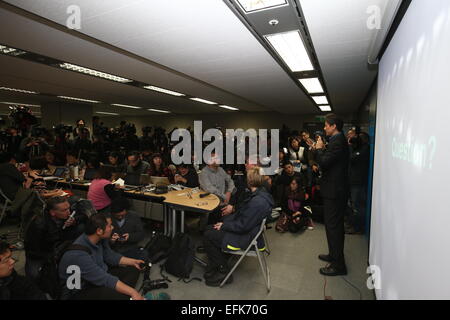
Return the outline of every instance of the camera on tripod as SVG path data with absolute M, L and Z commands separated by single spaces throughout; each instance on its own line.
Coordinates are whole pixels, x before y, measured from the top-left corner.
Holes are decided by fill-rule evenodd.
M 152 265 L 149 261 L 146 261 L 146 262 L 140 265 L 142 269 L 144 274 L 143 279 L 143 283 L 141 289 L 143 295 L 152 290 L 161 289 L 167 289 L 168 285 L 165 279 L 150 280 L 150 272 Z

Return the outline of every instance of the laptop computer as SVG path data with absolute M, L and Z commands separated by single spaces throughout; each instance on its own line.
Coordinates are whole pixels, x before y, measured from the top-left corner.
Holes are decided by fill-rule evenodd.
M 57 167 L 55 170 L 55 171 L 52 176 L 43 177 L 44 180 L 57 180 L 62 178 L 65 173 L 68 169 L 65 167 Z
M 151 183 L 157 186 L 167 186 L 171 184 L 168 178 L 166 177 L 158 177 L 152 176 L 151 178 L 150 176 L 151 182 Z

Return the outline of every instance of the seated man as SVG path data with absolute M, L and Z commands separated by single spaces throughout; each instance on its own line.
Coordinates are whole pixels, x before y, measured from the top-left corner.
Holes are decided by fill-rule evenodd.
M 114 229 L 110 242 L 113 250 L 127 257 L 143 260 L 147 259 L 146 251 L 142 250 L 138 245 L 144 238 L 145 236 L 142 223 L 140 217 L 135 213 L 128 211 L 129 207 L 129 203 L 127 199 L 123 198 L 118 198 L 112 201 L 110 212 L 111 211 L 112 224 Z
M 0 300 L 47 300 L 46 295 L 37 288 L 33 282 L 22 276 L 18 275 L 14 268 L 16 260 L 12 256 L 9 244 L 1 240 L 0 245 Z
M 199 175 L 199 181 L 201 189 L 208 192 L 214 194 L 220 198 L 221 202 L 221 207 L 227 205 L 230 201 L 233 190 L 234 191 L 235 187 L 234 183 L 231 177 L 220 167 L 219 160 L 215 153 L 212 153 L 209 161 L 206 167 L 204 167 Z M 209 214 L 208 220 L 208 224 L 213 224 L 219 221 L 220 217 L 220 211 L 216 211 Z
M 14 157 L 11 153 L 2 153 L 0 156 L 0 188 L 3 192 L 10 200 L 14 200 L 15 197 L 20 187 L 24 186 L 27 188 L 29 188 L 32 182 L 31 176 L 28 180 L 24 176 L 16 167 L 16 161 Z
M 39 213 L 33 216 L 25 233 L 25 242 L 24 240 L 26 258 L 25 271 L 27 276 L 33 281 L 37 281 L 39 277 L 39 272 L 45 262 L 54 257 L 56 247 L 66 241 L 72 241 L 78 237 L 82 232 L 83 226 L 79 221 L 79 217 L 70 217 L 70 205 L 68 201 L 65 197 L 54 197 L 46 201 L 46 209 L 43 215 Z
M 206 285 L 211 286 L 219 286 L 226 276 L 229 271 L 227 263 L 228 257 L 222 250 L 243 250 L 247 248 L 252 240 L 258 232 L 264 218 L 268 217 L 272 211 L 273 199 L 263 186 L 264 180 L 260 173 L 260 167 L 255 167 L 247 171 L 247 182 L 251 192 L 251 196 L 246 199 L 245 202 L 236 213 L 225 217 L 223 222 L 208 226 L 204 234 L 204 245 L 208 258 L 208 265 L 205 275 Z M 264 246 L 260 237 L 258 246 L 261 250 Z M 232 282 L 232 277 L 230 277 L 227 283 Z
M 139 277 L 140 264 L 144 263 L 144 261 L 125 257 L 115 252 L 110 248 L 109 243 L 113 228 L 111 218 L 105 214 L 99 213 L 90 217 L 86 226 L 85 233 L 75 240 L 74 244 L 79 246 L 80 249 L 67 251 L 64 254 L 59 264 L 59 276 L 61 280 L 62 288 L 62 299 L 81 300 L 129 300 L 130 296 L 134 300 L 142 300 L 144 299 L 134 287 Z M 67 279 L 71 275 L 69 267 L 78 266 L 81 272 L 81 289 L 70 289 L 67 285 Z M 127 268 L 119 268 L 119 266 L 124 266 Z
M 191 188 L 199 187 L 199 178 L 197 173 L 195 169 L 186 164 L 182 164 L 178 165 L 178 170 L 179 174 L 175 174 L 174 178 L 176 183 L 186 187 Z
M 126 169 L 126 173 L 129 174 L 145 174 L 149 171 L 150 167 L 150 165 L 148 162 L 141 160 L 140 155 L 138 152 L 132 152 L 127 156 L 128 165 Z

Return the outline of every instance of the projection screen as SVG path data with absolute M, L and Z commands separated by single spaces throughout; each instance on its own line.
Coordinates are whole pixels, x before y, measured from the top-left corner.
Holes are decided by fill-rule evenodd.
M 413 0 L 380 63 L 378 90 L 371 229 L 369 262 L 379 281 L 375 292 L 378 299 L 450 299 L 450 250 L 450 99 L 450 0 Z

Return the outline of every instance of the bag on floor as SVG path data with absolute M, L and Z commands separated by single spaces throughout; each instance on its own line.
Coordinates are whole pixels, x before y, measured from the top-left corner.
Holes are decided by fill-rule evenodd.
M 168 256 L 171 246 L 172 242 L 171 238 L 162 234 L 154 234 L 150 240 L 144 247 L 148 254 L 149 260 L 152 264 L 154 264 L 164 259 Z
M 275 228 L 277 232 L 283 233 L 288 231 L 289 220 L 290 220 L 288 215 L 286 213 L 282 213 L 279 218 L 276 224 Z
M 174 238 L 167 259 L 164 264 L 164 268 L 166 272 L 179 278 L 180 279 L 185 279 L 189 278 L 192 270 L 194 261 L 195 253 L 194 244 L 192 240 L 189 235 L 182 233 L 177 233 Z

